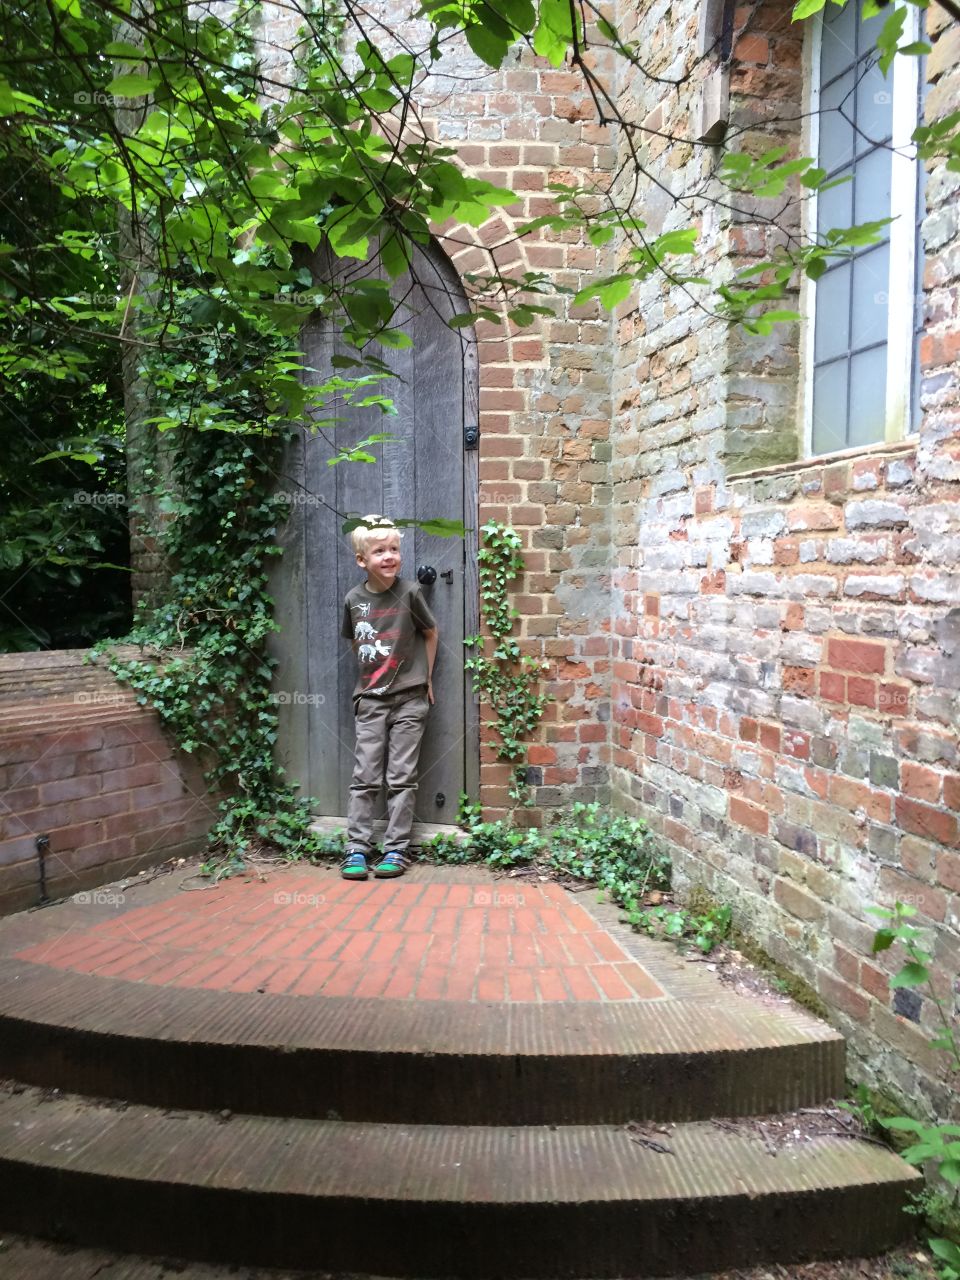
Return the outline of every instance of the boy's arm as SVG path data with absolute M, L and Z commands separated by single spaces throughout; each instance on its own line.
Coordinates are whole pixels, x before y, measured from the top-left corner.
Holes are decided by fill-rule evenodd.
M 427 694 L 431 706 L 435 702 L 432 686 L 432 673 L 435 661 L 438 645 L 439 632 L 437 627 L 422 631 L 426 648 L 428 668 Z

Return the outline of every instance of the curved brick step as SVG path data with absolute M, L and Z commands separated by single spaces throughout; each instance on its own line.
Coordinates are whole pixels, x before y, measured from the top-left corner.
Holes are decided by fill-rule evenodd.
M 320 1118 L 439 1124 L 620 1123 L 630 1119 L 679 1121 L 777 1112 L 820 1103 L 843 1091 L 844 1041 L 833 1029 L 796 1009 L 772 1010 L 726 993 L 711 981 L 680 999 L 599 1004 L 497 1004 L 325 997 L 321 999 L 170 988 L 64 971 L 8 958 L 0 961 L 0 1075 L 43 1086 L 155 1105 Z
M 609 1127 L 509 1128 L 379 1125 L 236 1116 L 224 1121 L 200 1113 L 109 1107 L 68 1095 L 42 1100 L 30 1089 L 0 1097 L 0 1225 L 65 1241 L 201 1259 L 417 1276 L 495 1277 L 661 1275 L 771 1261 L 874 1252 L 902 1240 L 908 1227 L 900 1205 L 920 1176 L 889 1151 L 857 1142 L 818 1137 L 771 1155 L 758 1134 L 702 1124 L 682 1125 L 657 1136 L 669 1154 L 637 1143 L 626 1129 Z

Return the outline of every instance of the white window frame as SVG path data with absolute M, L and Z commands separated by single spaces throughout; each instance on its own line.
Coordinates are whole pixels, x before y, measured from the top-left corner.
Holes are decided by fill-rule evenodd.
M 910 55 L 896 55 L 887 76 L 892 91 L 891 217 L 889 254 L 885 438 L 857 451 L 897 442 L 917 433 L 911 421 L 916 308 L 923 304 L 916 296 L 916 227 L 919 168 L 911 138 L 916 127 L 920 60 Z M 805 278 L 800 292 L 803 318 L 801 347 L 803 454 L 806 458 L 827 457 L 831 454 L 813 452 L 813 397 L 816 282 Z M 820 141 L 820 67 L 823 13 L 811 22 L 806 43 L 804 74 L 807 122 L 805 154 L 818 158 Z M 901 42 L 920 40 L 920 10 L 910 3 Z M 817 232 L 818 198 L 815 192 L 805 203 L 804 233 L 811 240 Z M 851 452 L 852 446 L 835 452 Z

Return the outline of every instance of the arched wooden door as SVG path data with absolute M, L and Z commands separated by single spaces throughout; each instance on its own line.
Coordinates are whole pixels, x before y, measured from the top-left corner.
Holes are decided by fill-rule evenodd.
M 317 801 L 316 812 L 323 817 L 344 815 L 352 767 L 354 739 L 352 698 L 356 664 L 349 642 L 340 637 L 342 602 L 348 589 L 362 579 L 348 538 L 340 532 L 345 514 L 381 513 L 396 518 L 460 520 L 468 529 L 467 540 L 426 535 L 421 529 L 407 528 L 402 539 L 402 577 L 415 578 L 418 566 L 432 565 L 438 577 L 423 592 L 438 621 L 440 641 L 434 676 L 435 705 L 429 717 L 421 757 L 417 821 L 431 823 L 455 822 L 459 791 L 476 792 L 479 763 L 477 707 L 464 668 L 464 636 L 477 630 L 476 546 L 478 396 L 476 346 L 446 323 L 450 316 L 469 310 L 455 272 L 439 249 L 417 253 L 413 273 L 391 283 L 392 297 L 403 304 L 396 320 L 413 341 L 409 348 L 377 350 L 395 374 L 374 388 L 393 399 L 398 415 L 386 416 L 378 408 L 346 409 L 337 428 L 304 433 L 290 453 L 281 486 L 291 501 L 290 518 L 281 538 L 285 553 L 273 581 L 283 631 L 275 648 L 280 664 L 275 685 L 281 720 L 280 756 L 292 778 Z M 356 357 L 327 322 L 305 328 L 303 346 L 313 368 L 326 376 L 336 353 Z M 395 438 L 375 447 L 376 462 L 329 462 L 338 449 L 385 430 Z M 342 276 L 374 275 L 371 265 L 343 260 L 332 265 Z M 317 260 L 317 279 L 329 278 L 331 259 L 321 253 Z

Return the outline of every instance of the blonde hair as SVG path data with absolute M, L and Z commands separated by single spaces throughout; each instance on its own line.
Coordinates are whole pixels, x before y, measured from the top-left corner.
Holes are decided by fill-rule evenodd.
M 402 533 L 389 517 L 373 514 L 363 516 L 363 523 L 359 525 L 351 532 L 350 537 L 353 549 L 356 555 L 365 555 L 372 539 L 382 532 L 393 532 L 397 534 L 398 538 L 402 538 Z

